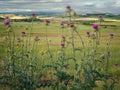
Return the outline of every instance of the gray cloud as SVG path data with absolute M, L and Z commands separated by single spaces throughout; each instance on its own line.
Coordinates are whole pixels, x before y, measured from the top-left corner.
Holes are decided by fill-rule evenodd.
M 7 12 L 22 11 L 61 11 L 61 12 L 65 11 L 66 4 L 67 5 L 71 5 L 72 8 L 79 13 L 84 13 L 98 11 L 103 12 L 118 13 L 120 14 L 120 1 L 118 0 L 113 0 L 115 1 L 111 0 L 33 0 L 35 1 L 31 0 L 0 0 L 0 12 Z

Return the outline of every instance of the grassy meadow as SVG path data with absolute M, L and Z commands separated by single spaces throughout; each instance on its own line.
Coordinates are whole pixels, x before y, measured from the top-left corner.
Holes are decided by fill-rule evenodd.
M 120 77 L 120 20 L 116 20 L 114 21 L 111 19 L 106 19 L 106 17 L 99 28 L 100 30 L 100 46 L 99 44 L 98 49 L 100 52 L 104 52 L 106 48 L 106 44 L 108 43 L 109 39 L 109 34 L 112 33 L 114 34 L 114 37 L 110 43 L 110 55 L 109 64 L 109 68 L 108 72 L 112 75 L 116 75 Z M 36 55 L 38 55 L 41 60 L 39 61 L 37 61 L 39 67 L 41 68 L 41 64 L 46 64 L 44 65 L 51 63 L 50 59 L 49 58 L 46 53 L 47 48 L 46 41 L 46 37 L 45 39 L 46 34 L 45 29 L 46 31 L 46 26 L 44 22 L 33 21 L 33 27 L 31 22 L 16 22 L 12 21 L 11 24 L 15 32 L 15 35 L 16 37 L 20 36 L 23 31 L 27 33 L 28 34 L 31 28 L 32 25 L 31 35 L 31 44 L 34 43 L 34 37 L 36 34 L 40 36 L 40 39 L 37 44 L 37 47 L 34 48 L 36 52 L 33 53 Z M 50 22 L 50 23 L 47 27 L 48 30 L 47 34 L 49 43 L 49 47 L 52 53 L 54 58 L 57 58 L 58 55 L 61 49 L 61 44 L 60 46 L 61 40 L 61 36 L 64 35 L 65 35 L 66 39 L 66 46 L 65 51 L 67 56 L 70 56 L 72 52 L 71 47 L 72 49 L 72 46 L 68 44 L 70 40 L 71 29 L 66 26 L 64 27 L 66 28 L 61 28 L 60 23 L 61 22 Z M 76 29 L 79 33 L 84 41 L 86 49 L 86 51 L 89 51 L 89 48 L 92 48 L 90 44 L 92 44 L 92 41 L 87 37 L 86 32 L 94 33 L 93 28 L 92 29 L 93 22 L 96 23 L 100 23 L 96 20 L 94 20 L 88 24 L 85 23 L 90 21 L 88 20 L 83 20 L 81 21 L 79 20 L 75 22 Z M 0 63 L 2 63 L 2 59 L 6 54 L 5 36 L 7 31 L 6 32 L 6 28 L 3 24 L 3 22 L 0 22 L 0 60 L 1 58 Z M 74 37 L 75 47 L 81 49 L 82 49 L 82 45 L 77 34 L 75 33 L 74 32 Z M 76 52 L 77 61 L 79 64 L 80 57 L 81 59 L 82 54 L 81 52 Z M 69 72 L 71 71 L 72 73 L 72 67 L 75 67 L 71 64 L 74 63 L 71 61 L 67 61 L 70 63 L 71 69 Z M 15 49 L 20 47 L 16 41 Z M 114 66 L 114 64 L 119 64 L 118 68 Z M 116 88 L 116 90 L 120 90 L 118 89 Z M 26 40 L 26 38 L 23 39 Z M 94 90 L 99 90 L 97 89 L 96 89 Z M 44 52 L 44 56 L 43 54 Z M 53 59 L 55 60 L 57 59 Z M 0 68 L 2 68 L 1 66 Z M 48 90 L 47 88 L 46 90 Z

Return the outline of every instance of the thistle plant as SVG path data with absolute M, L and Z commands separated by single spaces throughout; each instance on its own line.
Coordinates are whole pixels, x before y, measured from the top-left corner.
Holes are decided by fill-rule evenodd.
M 72 19 L 72 14 L 76 15 L 76 14 L 71 7 L 72 6 L 66 6 L 66 12 L 69 18 L 68 22 L 64 21 L 60 23 L 62 29 L 61 32 L 61 39 L 59 42 L 59 46 L 60 50 L 58 56 L 54 57 L 51 49 L 50 46 L 48 34 L 48 27 L 50 23 L 50 20 L 46 19 L 45 22 L 45 35 L 47 50 L 43 51 L 42 49 L 39 55 L 38 51 L 39 52 L 38 46 L 41 39 L 37 33 L 34 37 L 32 37 L 33 27 L 33 22 L 36 16 L 33 12 L 31 15 L 31 20 L 32 18 L 31 26 L 30 30 L 26 31 L 22 31 L 19 36 L 16 36 L 15 33 L 14 29 L 11 24 L 10 19 L 7 17 L 4 22 L 4 26 L 6 27 L 6 55 L 2 63 L 2 74 L 0 77 L 0 84 L 3 85 L 3 89 L 6 89 L 6 87 L 10 87 L 11 90 L 36 90 L 37 88 L 41 89 L 45 88 L 55 90 L 94 90 L 94 88 L 99 87 L 98 82 L 103 83 L 103 87 L 102 85 L 103 90 L 113 90 L 117 81 L 114 78 L 110 77 L 109 70 L 109 65 L 111 53 L 110 48 L 111 42 L 114 37 L 114 34 L 110 34 L 106 44 L 105 50 L 101 52 L 99 47 L 101 38 L 100 33 L 100 28 L 102 20 L 102 16 L 97 17 L 100 19 L 100 24 L 95 23 L 92 25 L 93 33 L 89 31 L 85 35 L 87 39 L 88 43 L 82 38 L 81 33 L 79 33 L 79 29 L 76 24 L 76 21 Z M 70 31 L 70 35 L 68 32 L 68 35 L 64 35 L 64 31 L 65 29 Z M 44 61 L 47 59 L 51 59 L 50 64 L 46 64 Z M 79 44 L 75 42 L 76 38 L 80 39 L 79 40 Z M 120 65 L 116 63 L 114 66 L 117 67 Z M 71 59 L 72 63 L 68 61 L 70 61 Z M 69 39 L 69 44 L 68 41 L 68 37 Z
M 25 31 L 21 32 L 21 35 L 16 38 L 16 36 L 13 28 L 10 22 L 10 19 L 7 18 L 4 22 L 4 24 L 7 30 L 6 31 L 7 36 L 6 41 L 6 50 L 7 48 L 6 56 L 6 60 L 4 60 L 4 64 L 2 69 L 3 71 L 2 75 L 0 77 L 0 84 L 4 86 L 3 89 L 7 88 L 5 87 L 10 87 L 10 90 L 24 90 L 22 89 L 31 90 L 35 90 L 37 88 L 37 84 L 36 82 L 39 77 L 38 77 L 40 74 L 40 72 L 38 72 L 37 63 L 36 65 L 37 61 L 36 59 L 38 59 L 34 52 L 34 49 L 36 52 L 36 47 L 37 43 L 39 40 L 39 36 L 37 35 L 35 36 L 34 41 L 35 41 L 33 45 L 32 49 L 30 49 L 31 47 L 29 38 L 26 37 L 32 36 L 30 35 L 31 31 L 27 34 Z M 37 72 L 37 76 L 36 74 Z
M 47 50 L 49 54 L 50 58 L 52 58 L 52 54 L 51 54 L 49 42 L 47 34 L 48 34 L 48 30 L 47 32 L 48 28 L 47 28 L 50 22 L 51 21 L 47 19 L 45 20 L 46 26 L 46 41 L 47 45 L 46 43 L 47 47 Z

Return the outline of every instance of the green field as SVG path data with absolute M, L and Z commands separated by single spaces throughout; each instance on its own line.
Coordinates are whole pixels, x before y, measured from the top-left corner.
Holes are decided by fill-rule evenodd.
M 108 43 L 109 38 L 109 34 L 112 33 L 114 34 L 114 38 L 112 40 L 110 44 L 110 49 L 109 70 L 108 70 L 111 75 L 116 75 L 120 77 L 120 40 L 120 21 L 105 21 L 109 19 L 105 19 L 104 23 L 103 21 L 102 23 L 100 27 L 99 26 L 100 32 L 100 46 L 99 44 L 98 49 L 100 52 L 104 52 L 106 48 L 106 44 Z M 44 22 L 33 22 L 33 27 L 32 24 L 29 22 L 11 22 L 11 24 L 15 32 L 16 36 L 16 37 L 21 36 L 21 32 L 25 31 L 28 34 L 31 28 L 32 28 L 31 35 L 31 45 L 34 41 L 34 37 L 37 33 L 40 37 L 40 41 L 38 41 L 37 46 L 35 49 L 37 51 L 33 53 L 41 57 L 42 57 L 42 53 L 45 53 L 47 49 L 46 40 L 45 35 L 46 37 L 46 26 Z M 54 59 L 52 60 L 56 60 L 57 57 L 59 52 L 61 49 L 60 42 L 61 44 L 61 38 L 62 34 L 66 36 L 67 43 L 68 41 L 69 43 L 71 36 L 70 38 L 71 30 L 71 29 L 66 26 L 63 30 L 63 33 L 59 22 L 51 22 L 47 27 L 48 31 L 47 33 L 50 49 L 51 53 L 52 52 Z M 77 30 L 83 39 L 85 44 L 86 50 L 86 51 L 90 51 L 89 50 L 88 48 L 92 48 L 89 42 L 90 42 L 90 38 L 89 40 L 87 36 L 86 37 L 86 32 L 94 33 L 92 26 L 93 22 L 90 23 L 86 25 L 83 21 L 77 21 L 75 25 Z M 6 28 L 3 24 L 3 22 L 0 22 L 0 59 L 1 59 L 0 61 L 2 61 L 2 59 L 6 54 L 6 49 L 5 40 L 4 38 L 6 34 Z M 38 66 L 41 67 L 41 64 L 50 64 L 51 62 L 47 54 L 45 54 L 42 59 L 43 61 L 36 61 L 38 62 Z M 75 33 L 74 32 L 74 37 L 75 47 L 78 48 L 82 49 L 82 45 L 77 34 Z M 72 54 L 72 49 L 71 51 L 72 46 L 71 45 L 67 45 L 69 46 L 65 48 L 66 52 L 66 55 L 69 56 Z M 80 57 L 81 59 L 82 54 L 78 52 L 76 55 L 79 63 Z M 71 68 L 74 67 L 72 64 L 74 62 L 70 61 L 69 63 L 71 64 Z M 114 64 L 119 64 L 119 66 L 117 67 L 114 66 Z M 97 21 L 95 21 L 95 23 L 100 23 Z M 14 48 L 20 47 L 16 45 L 16 47 Z M 88 21 L 84 21 L 84 22 L 88 22 L 89 20 Z M 116 90 L 120 90 L 118 89 L 116 88 Z M 23 39 L 26 40 L 26 38 Z M 17 45 L 17 42 L 16 43 Z

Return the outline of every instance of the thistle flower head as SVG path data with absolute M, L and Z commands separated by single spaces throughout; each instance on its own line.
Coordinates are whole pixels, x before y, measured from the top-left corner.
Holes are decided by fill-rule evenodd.
M 90 36 L 90 32 L 86 32 L 87 36 Z
M 22 36 L 25 36 L 27 34 L 25 32 L 21 32 Z
M 20 42 L 21 42 L 21 38 L 19 37 L 17 37 L 17 41 Z
M 75 30 L 75 28 L 74 24 L 70 23 L 72 24 L 69 25 L 71 29 Z
M 4 18 L 9 20 L 9 16 L 7 16 Z
M 94 34 L 92 34 L 92 38 L 95 39 L 96 39 L 96 35 Z
M 71 12 L 71 7 L 72 6 L 68 5 L 66 7 L 66 12 Z
M 64 22 L 60 22 L 62 23 L 60 24 L 63 29 L 64 27 Z
M 10 24 L 10 20 L 6 19 L 4 22 L 4 25 L 7 26 Z
M 65 37 L 66 36 L 62 35 L 62 38 L 65 39 Z
M 93 30 L 94 28 L 97 32 L 99 25 L 97 24 L 93 24 L 92 28 L 93 26 Z
M 104 17 L 101 15 L 98 16 L 99 20 L 100 19 Z
M 34 40 L 37 41 L 41 40 L 39 39 L 39 35 L 35 35 L 35 36 Z
M 65 43 L 63 42 L 61 42 L 61 46 L 64 47 L 65 45 Z
M 113 38 L 114 36 L 115 35 L 111 33 L 110 36 L 110 38 Z
M 66 68 L 70 65 L 68 64 L 67 64 L 62 65 Z
M 50 20 L 46 19 L 44 21 L 46 24 L 47 26 L 50 22 Z
M 71 9 L 71 7 L 72 6 L 68 5 L 67 4 L 66 9 Z
M 74 28 L 74 24 L 70 24 L 70 27 L 73 28 Z
M 116 63 L 116 64 L 113 65 L 116 67 L 118 67 L 120 65 Z
M 66 21 L 66 25 L 67 23 L 68 27 L 71 23 L 68 21 Z
M 30 15 L 33 17 L 35 17 L 36 16 L 34 12 Z

